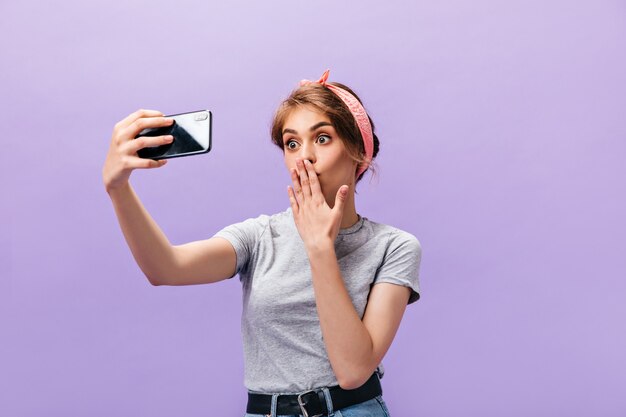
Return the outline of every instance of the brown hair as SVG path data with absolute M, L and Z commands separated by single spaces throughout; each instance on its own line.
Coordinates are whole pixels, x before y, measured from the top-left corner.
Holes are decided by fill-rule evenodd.
M 318 83 L 311 83 L 295 89 L 279 106 L 275 114 L 271 127 L 271 134 L 272 142 L 284 152 L 284 147 L 282 131 L 286 120 L 292 111 L 297 107 L 309 105 L 326 115 L 342 140 L 351 158 L 359 164 L 365 160 L 365 151 L 362 137 L 355 118 L 342 100 L 329 89 Z M 377 156 L 379 149 L 379 141 L 374 131 L 374 124 L 369 114 L 368 116 L 372 129 L 374 146 L 372 160 Z M 347 91 L 363 104 L 360 99 L 349 87 L 337 82 L 330 82 L 329 84 L 339 87 Z M 366 171 L 357 178 L 357 182 L 362 178 Z M 368 170 L 373 167 L 371 162 Z

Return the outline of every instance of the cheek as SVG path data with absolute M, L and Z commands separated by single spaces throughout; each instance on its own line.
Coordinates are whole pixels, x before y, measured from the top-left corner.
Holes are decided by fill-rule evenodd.
M 290 175 L 291 173 L 291 169 L 296 167 L 295 159 L 287 156 L 285 156 L 284 159 L 284 163 L 287 170 Z
M 328 162 L 329 162 L 335 166 L 342 166 L 349 165 L 351 161 L 351 159 L 347 154 L 347 153 L 341 150 L 333 150 L 333 152 L 328 153 L 327 158 Z

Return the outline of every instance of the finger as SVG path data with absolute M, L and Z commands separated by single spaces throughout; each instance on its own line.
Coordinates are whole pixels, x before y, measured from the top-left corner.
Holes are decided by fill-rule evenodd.
M 147 159 L 136 157 L 130 157 L 125 161 L 126 168 L 139 169 L 144 169 L 157 168 L 163 166 L 168 162 L 164 159 L 160 160 Z
M 143 136 L 136 139 L 130 141 L 124 144 L 125 148 L 122 150 L 125 152 L 135 154 L 139 150 L 143 148 L 150 147 L 160 146 L 172 143 L 174 139 L 172 135 L 166 135 L 162 136 L 157 136 L 153 137 Z
M 294 167 L 291 171 L 291 177 L 293 184 L 293 189 L 295 192 L 295 197 L 299 206 L 300 205 L 304 202 L 304 199 L 301 185 L 297 170 Z
M 302 192 L 305 200 L 311 197 L 311 193 L 310 182 L 303 160 L 297 159 L 296 164 L 298 171 L 300 182 L 302 188 Z
M 290 186 L 288 186 L 288 193 L 291 206 L 293 214 L 297 214 L 299 209 L 299 208 L 294 192 L 293 188 Z
M 149 117 L 145 118 L 140 118 L 136 120 L 127 127 L 122 130 L 122 138 L 128 138 L 128 140 L 134 139 L 142 130 L 152 128 L 156 128 L 170 126 L 175 120 L 171 118 L 159 117 Z
M 347 196 L 348 191 L 349 187 L 346 185 L 342 185 L 337 192 L 334 205 L 333 210 L 337 210 L 339 213 L 343 213 L 343 210 Z
M 119 129 L 123 129 L 127 127 L 140 118 L 145 117 L 156 117 L 165 115 L 161 111 L 153 110 L 139 109 L 117 123 L 116 125 Z
M 316 196 L 322 199 L 324 199 L 318 177 L 310 161 L 304 160 L 305 166 L 308 175 L 308 179 L 310 186 L 312 196 L 314 197 Z

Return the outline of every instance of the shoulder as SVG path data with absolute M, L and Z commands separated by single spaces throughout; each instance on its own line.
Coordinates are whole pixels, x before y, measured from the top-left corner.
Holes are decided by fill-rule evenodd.
M 267 215 L 269 214 L 261 214 L 255 217 L 251 217 L 239 222 L 232 224 L 226 227 L 254 227 L 264 229 L 271 226 L 279 225 L 285 223 L 292 218 L 290 209 L 278 213 Z
M 387 252 L 399 250 L 417 255 L 421 254 L 421 244 L 416 236 L 409 232 L 390 225 L 376 222 L 365 218 L 366 223 L 372 231 L 374 236 L 384 243 Z
M 268 244 L 268 241 L 278 234 L 281 234 L 290 217 L 290 213 L 284 212 L 273 214 L 272 215 L 262 214 L 225 227 L 213 235 L 214 237 L 223 238 L 230 242 L 235 250 L 237 257 L 237 274 L 245 269 L 248 262 L 254 259 L 258 256 L 258 248 Z
M 230 240 L 237 240 L 247 242 L 250 244 L 257 241 L 267 234 L 268 230 L 273 230 L 280 229 L 286 224 L 290 224 L 287 220 L 291 218 L 291 213 L 287 211 L 282 212 L 269 215 L 262 214 L 255 217 L 251 217 L 239 222 L 231 224 L 218 231 L 214 236 L 226 238 Z

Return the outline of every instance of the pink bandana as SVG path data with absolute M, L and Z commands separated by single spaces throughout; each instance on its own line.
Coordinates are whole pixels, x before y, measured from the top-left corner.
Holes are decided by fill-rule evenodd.
M 357 178 L 367 169 L 372 159 L 374 146 L 373 143 L 373 135 L 371 125 L 367 114 L 364 108 L 358 100 L 354 96 L 344 89 L 326 83 L 329 74 L 329 70 L 326 70 L 318 81 L 316 82 L 328 88 L 334 93 L 346 104 L 356 121 L 362 136 L 366 155 L 365 157 L 365 161 L 360 167 L 357 174 Z M 310 84 L 315 82 L 308 80 L 300 80 L 300 86 Z

